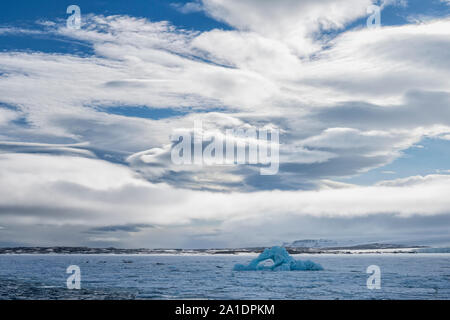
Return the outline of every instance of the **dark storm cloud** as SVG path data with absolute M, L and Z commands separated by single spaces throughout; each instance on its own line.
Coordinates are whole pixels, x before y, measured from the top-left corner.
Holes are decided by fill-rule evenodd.
M 415 128 L 419 126 L 446 125 L 450 125 L 450 94 L 446 92 L 437 92 L 411 91 L 405 97 L 405 103 L 400 105 L 388 105 L 384 106 L 371 104 L 363 102 L 353 102 L 343 103 L 332 108 L 325 108 L 310 115 L 311 119 L 326 124 L 330 127 L 348 127 L 357 128 L 362 130 L 379 129 L 408 129 Z
M 87 231 L 87 233 L 100 233 L 119 232 L 127 232 L 134 233 L 139 232 L 144 229 L 153 228 L 154 228 L 154 226 L 149 224 L 130 224 L 126 225 L 118 225 L 104 226 L 92 228 Z

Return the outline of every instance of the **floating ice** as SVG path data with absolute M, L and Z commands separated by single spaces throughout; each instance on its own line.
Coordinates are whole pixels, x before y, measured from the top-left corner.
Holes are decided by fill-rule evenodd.
M 277 246 L 270 248 L 266 248 L 259 256 L 251 261 L 248 265 L 237 264 L 233 267 L 235 271 L 243 271 L 266 270 L 280 271 L 303 270 L 323 270 L 323 267 L 319 264 L 317 264 L 309 260 L 304 261 L 296 260 L 287 252 L 285 248 Z M 269 259 L 273 261 L 273 266 L 265 266 L 259 264 L 264 261 Z

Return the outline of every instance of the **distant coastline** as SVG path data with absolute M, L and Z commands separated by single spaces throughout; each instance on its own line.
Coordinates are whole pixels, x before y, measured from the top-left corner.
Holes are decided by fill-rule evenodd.
M 72 247 L 54 246 L 56 247 L 6 247 L 0 248 L 0 255 L 9 254 L 103 254 L 126 255 L 132 255 L 141 254 L 146 255 L 150 254 L 179 255 L 215 255 L 219 254 L 224 255 L 255 254 L 261 253 L 265 247 L 237 248 L 209 249 L 151 249 L 145 248 L 127 249 L 110 247 L 106 248 Z M 367 244 L 350 246 L 317 248 L 305 247 L 294 247 L 284 246 L 290 254 L 366 254 L 389 253 L 435 253 L 442 252 L 446 253 L 450 252 L 448 248 L 430 248 L 426 246 L 410 246 L 391 244 L 386 244 L 373 243 Z

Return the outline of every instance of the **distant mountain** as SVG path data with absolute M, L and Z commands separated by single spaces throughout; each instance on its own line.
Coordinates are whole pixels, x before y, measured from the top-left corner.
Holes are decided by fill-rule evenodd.
M 283 243 L 282 247 L 299 248 L 321 248 L 332 247 L 340 245 L 337 241 L 330 240 L 324 239 L 304 239 L 302 240 L 296 240 L 292 242 L 287 242 Z
M 304 239 L 302 240 L 296 240 L 292 242 L 285 242 L 282 246 L 292 251 L 319 252 L 342 250 L 369 250 L 392 249 L 417 248 L 425 248 L 425 246 L 419 245 L 413 245 L 415 246 L 401 244 L 383 243 L 376 243 L 378 242 L 370 243 L 357 243 L 354 241 L 339 241 L 324 239 Z

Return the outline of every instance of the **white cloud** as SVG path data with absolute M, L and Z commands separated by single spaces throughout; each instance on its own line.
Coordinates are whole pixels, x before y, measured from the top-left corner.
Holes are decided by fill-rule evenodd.
M 367 217 L 373 215 L 399 216 L 405 218 L 420 216 L 447 215 L 450 201 L 446 196 L 450 179 L 450 175 L 436 175 L 389 181 L 366 187 L 325 183 L 327 187 L 317 191 L 261 191 L 249 193 L 223 193 L 200 191 L 181 190 L 161 184 L 157 185 L 140 179 L 128 168 L 99 160 L 70 157 L 15 154 L 2 154 L 0 160 L 2 169 L 0 183 L 0 205 L 3 224 L 17 226 L 48 225 L 88 229 L 97 226 L 138 224 L 153 225 L 160 229 L 171 230 L 181 227 L 193 227 L 201 221 L 209 228 L 202 227 L 201 231 L 218 229 L 231 235 L 234 231 L 230 227 L 243 221 L 276 221 L 278 217 L 320 217 L 324 219 Z M 279 231 L 268 229 L 267 236 L 274 235 Z
M 15 120 L 18 118 L 18 115 L 16 111 L 5 109 L 0 109 L 0 126 L 3 125 L 7 125 L 10 121 Z
M 187 225 L 195 220 L 220 221 L 226 233 L 239 221 L 274 221 L 279 215 L 325 217 L 359 217 L 394 214 L 402 217 L 446 215 L 448 206 L 444 191 L 449 178 L 445 175 L 382 183 L 371 187 L 358 187 L 331 181 L 336 177 L 348 177 L 390 163 L 425 137 L 448 139 L 450 132 L 450 99 L 449 18 L 433 19 L 422 24 L 385 27 L 371 31 L 363 27 L 344 32 L 346 25 L 366 15 L 366 7 L 374 1 L 204 0 L 202 5 L 207 14 L 231 25 L 233 30 L 190 31 L 178 29 L 167 22 L 156 22 L 125 16 L 84 16 L 81 30 L 69 30 L 51 22 L 43 22 L 40 33 L 77 41 L 92 47 L 94 54 L 84 56 L 22 52 L 0 52 L 0 102 L 12 108 L 0 108 L 0 168 L 2 195 L 0 199 L 3 214 L 9 223 L 29 225 L 33 223 L 92 225 L 146 223 L 164 226 Z M 191 130 L 194 120 L 203 120 L 205 130 L 211 132 L 243 126 L 281 128 L 280 173 L 276 177 L 262 178 L 257 171 L 247 167 L 218 168 L 174 166 L 168 158 L 173 130 Z M 127 117 L 109 113 L 103 108 L 141 106 L 163 110 L 168 108 L 180 114 L 158 120 L 135 117 L 131 108 Z M 34 34 L 24 29 L 2 28 L 0 34 Z M 320 36 L 323 29 L 341 31 L 334 39 Z M 193 2 L 184 9 L 199 9 L 200 3 Z M 385 5 L 400 5 L 398 1 L 387 1 Z M 316 191 L 294 191 L 302 188 Z
M 89 241 L 96 242 L 120 242 L 121 240 L 121 239 L 114 237 L 89 237 Z
M 450 175 L 440 175 L 420 176 L 383 182 L 367 187 L 335 184 L 324 182 L 328 187 L 318 191 L 262 191 L 247 193 L 221 193 L 181 190 L 161 184 L 157 185 L 140 179 L 128 168 L 98 160 L 73 157 L 15 154 L 3 154 L 0 159 L 3 169 L 1 183 L 2 190 L 10 189 L 7 195 L 4 191 L 1 200 L 2 206 L 7 207 L 15 203 L 38 208 L 43 205 L 91 210 L 92 218 L 84 222 L 88 224 L 95 223 L 99 213 L 103 214 L 108 213 L 101 222 L 110 224 L 125 223 L 149 223 L 172 224 L 185 223 L 193 219 L 214 219 L 225 220 L 232 218 L 254 217 L 289 213 L 296 215 L 331 216 L 355 216 L 381 213 L 398 214 L 402 216 L 443 214 L 447 212 L 449 203 L 444 195 L 450 179 Z M 126 194 L 132 190 L 135 196 L 113 198 L 115 195 Z M 52 191 L 52 197 L 36 190 Z M 127 215 L 119 215 L 126 207 Z M 36 218 L 44 219 L 47 217 L 38 217 L 40 212 L 36 212 Z M 57 223 L 62 223 L 65 217 L 60 217 Z M 92 195 L 84 198 L 89 189 Z M 86 206 L 88 201 L 95 206 Z M 68 188 L 61 188 L 62 184 L 66 184 Z M 165 199 L 154 201 L 161 196 Z M 9 213 L 3 210 L 4 216 Z
M 236 0 L 203 0 L 205 10 L 212 16 L 226 22 L 240 30 L 255 32 L 269 38 L 279 40 L 286 44 L 297 53 L 301 55 L 307 55 L 319 49 L 320 45 L 312 41 L 313 33 L 321 29 L 341 29 L 347 23 L 366 14 L 366 8 L 373 2 L 369 0 L 354 0 L 348 1 L 330 0 L 320 1 L 308 0 L 304 1 L 286 0 L 277 1 L 261 0 L 240 1 Z
M 369 131 L 363 132 L 359 130 L 350 128 L 331 128 L 326 130 L 319 135 L 308 138 L 303 141 L 304 146 L 332 150 L 338 150 L 341 152 L 350 153 L 359 152 L 367 155 L 394 154 L 399 151 L 407 148 L 420 140 L 420 135 L 405 131 L 394 131 L 390 132 L 384 131 Z
M 175 8 L 182 13 L 187 14 L 192 13 L 199 12 L 203 11 L 203 7 L 201 3 L 198 1 L 194 1 L 192 2 L 188 2 L 183 4 L 181 3 L 172 3 L 171 5 Z
M 167 148 L 174 129 L 191 128 L 195 119 L 200 119 L 209 124 L 211 131 L 246 123 L 256 127 L 271 125 L 281 128 L 281 161 L 296 168 L 283 176 L 283 165 L 280 176 L 291 187 L 296 173 L 313 183 L 315 179 L 356 174 L 388 163 L 426 136 L 444 136 L 450 132 L 446 106 L 449 100 L 448 31 L 449 20 L 437 20 L 424 25 L 388 27 L 377 30 L 357 30 L 345 32 L 330 42 L 314 41 L 318 50 L 326 43 L 330 48 L 316 52 L 314 59 L 300 59 L 283 37 L 273 37 L 271 33 L 259 32 L 259 25 L 267 13 L 258 7 L 249 21 L 253 27 L 246 30 L 194 32 L 178 30 L 166 22 L 155 22 L 124 16 L 87 16 L 82 30 L 69 30 L 51 25 L 48 32 L 92 43 L 96 56 L 80 57 L 60 54 L 26 53 L 0 53 L 0 69 L 7 75 L 0 78 L 1 102 L 17 107 L 30 126 L 24 129 L 11 124 L 12 111 L 1 111 L 0 122 L 8 133 L 8 140 L 57 144 L 61 142 L 90 142 L 88 150 L 100 154 L 108 154 L 122 161 L 133 154 L 156 148 Z M 166 155 L 160 155 L 157 166 L 138 168 L 148 178 L 160 181 L 172 172 L 185 173 L 186 186 L 200 188 L 205 179 L 220 189 L 220 181 L 240 181 L 253 179 L 254 171 L 232 168 L 219 173 L 205 172 L 206 177 L 189 179 L 189 174 L 199 170 L 190 167 L 173 168 Z M 137 106 L 157 108 L 174 108 L 191 114 L 166 119 L 156 120 L 114 115 L 99 111 L 100 106 Z M 337 25 L 359 15 L 355 12 L 346 18 L 341 15 L 351 9 L 346 2 L 330 18 Z M 321 17 L 321 8 L 308 1 L 301 5 Z M 253 4 L 249 2 L 232 9 L 232 19 L 240 19 L 236 8 Z M 280 8 L 270 20 L 289 10 L 278 3 Z M 319 165 L 324 175 L 310 174 L 318 171 L 313 164 Z M 195 111 L 212 110 L 216 112 L 199 114 Z M 267 2 L 262 5 L 271 9 L 275 4 Z M 345 144 L 349 139 L 353 141 L 350 149 Z M 356 157 L 348 162 L 349 151 Z M 337 163 L 346 161 L 347 170 Z M 221 10 L 229 5 L 220 2 Z M 289 17 L 293 19 L 297 13 L 293 11 Z

